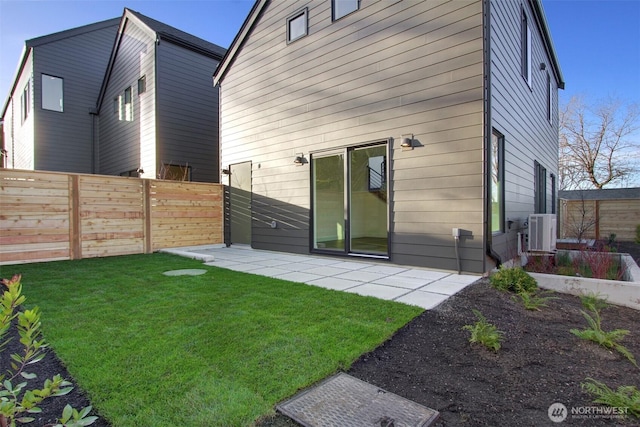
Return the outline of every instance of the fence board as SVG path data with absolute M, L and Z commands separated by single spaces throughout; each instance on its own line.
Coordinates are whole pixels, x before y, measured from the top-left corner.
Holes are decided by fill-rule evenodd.
M 561 200 L 561 238 L 577 238 L 581 228 L 585 230 L 582 236 L 583 239 L 607 239 L 615 233 L 617 240 L 626 241 L 631 241 L 635 239 L 636 228 L 640 223 L 640 199 L 608 199 L 604 200 Z
M 148 180 L 137 178 L 0 169 L 0 197 L 2 204 L 0 215 L 0 265 L 19 263 L 109 256 L 149 252 L 168 247 L 223 243 L 223 202 L 224 186 L 217 184 Z

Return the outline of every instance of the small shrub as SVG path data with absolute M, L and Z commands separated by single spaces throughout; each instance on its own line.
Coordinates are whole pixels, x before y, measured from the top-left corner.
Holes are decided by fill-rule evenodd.
M 533 310 L 540 311 L 540 307 L 546 307 L 548 301 L 554 299 L 558 299 L 557 297 L 549 296 L 543 296 L 543 294 L 550 293 L 551 291 L 537 293 L 520 293 L 513 296 L 513 299 L 522 303 L 525 309 L 529 310 Z
M 51 379 L 45 379 L 42 389 L 27 389 L 27 380 L 36 379 L 36 374 L 27 372 L 28 367 L 42 360 L 45 355 L 44 351 L 48 346 L 41 337 L 41 314 L 38 307 L 28 310 L 19 310 L 26 298 L 22 294 L 21 275 L 16 275 L 10 280 L 1 279 L 0 284 L 6 288 L 0 299 L 0 355 L 12 337 L 6 338 L 12 326 L 16 327 L 20 342 L 24 349 L 19 353 L 11 354 L 11 368 L 7 373 L 0 374 L 0 426 L 15 426 L 16 422 L 24 424 L 32 422 L 36 419 L 27 415 L 42 412 L 38 405 L 46 398 L 66 395 L 72 390 L 71 383 L 63 379 L 60 375 L 56 375 Z M 66 427 L 86 426 L 93 423 L 98 417 L 88 417 L 91 407 L 84 408 L 80 413 L 67 405 L 69 409 L 65 408 L 62 418 L 58 420 Z
M 640 225 L 639 223 L 636 227 L 636 231 L 635 242 L 636 243 L 640 244 Z
M 609 305 L 605 298 L 604 298 L 598 293 L 590 293 L 580 296 L 581 303 L 585 309 L 598 312 L 608 307 Z
M 587 382 L 581 384 L 581 388 L 586 391 L 595 396 L 594 403 L 599 403 L 610 407 L 619 408 L 626 408 L 627 414 L 630 414 L 640 419 L 640 391 L 634 386 L 619 386 L 615 392 L 603 383 L 597 381 L 591 378 L 587 378 Z
M 470 343 L 478 343 L 493 351 L 497 351 L 501 348 L 501 344 L 503 332 L 498 330 L 496 326 L 488 322 L 484 316 L 477 310 L 473 308 L 472 312 L 474 313 L 478 320 L 474 325 L 464 325 L 462 329 L 471 331 L 471 336 L 469 340 Z
M 638 365 L 633 355 L 626 347 L 619 343 L 630 331 L 622 329 L 617 329 L 610 331 L 603 331 L 601 324 L 601 317 L 600 312 L 602 308 L 606 307 L 606 302 L 596 295 L 589 295 L 581 298 L 583 306 L 593 313 L 593 316 L 583 310 L 580 311 L 587 322 L 589 327 L 583 330 L 571 329 L 570 332 L 580 338 L 594 342 L 605 348 L 615 350 L 624 356 L 633 364 L 638 368 Z
M 499 290 L 512 292 L 517 294 L 524 293 L 531 293 L 537 290 L 537 281 L 527 273 L 524 269 L 517 267 L 505 268 L 501 267 L 498 271 L 490 276 L 490 282 L 492 286 Z

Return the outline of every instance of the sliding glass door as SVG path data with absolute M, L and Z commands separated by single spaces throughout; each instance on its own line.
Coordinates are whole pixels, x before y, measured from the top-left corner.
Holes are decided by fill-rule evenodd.
M 387 144 L 378 144 L 340 150 L 312 155 L 313 209 L 313 250 L 388 257 L 388 213 L 387 190 Z

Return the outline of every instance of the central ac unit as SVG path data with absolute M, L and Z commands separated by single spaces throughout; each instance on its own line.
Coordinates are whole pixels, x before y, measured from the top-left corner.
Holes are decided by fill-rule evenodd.
M 532 214 L 529 216 L 528 237 L 528 250 L 536 252 L 551 252 L 556 250 L 556 228 L 557 226 L 555 214 Z

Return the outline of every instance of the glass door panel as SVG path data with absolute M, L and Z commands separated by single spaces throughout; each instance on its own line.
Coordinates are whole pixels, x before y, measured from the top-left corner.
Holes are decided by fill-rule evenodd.
M 356 253 L 378 255 L 388 255 L 388 218 L 387 195 L 387 173 L 386 160 L 387 152 L 386 145 L 379 145 L 349 150 L 349 251 Z
M 343 153 L 320 156 L 313 156 L 312 163 L 313 176 L 314 240 L 313 245 L 314 249 L 344 252 L 346 231 L 345 226 L 345 162 Z

